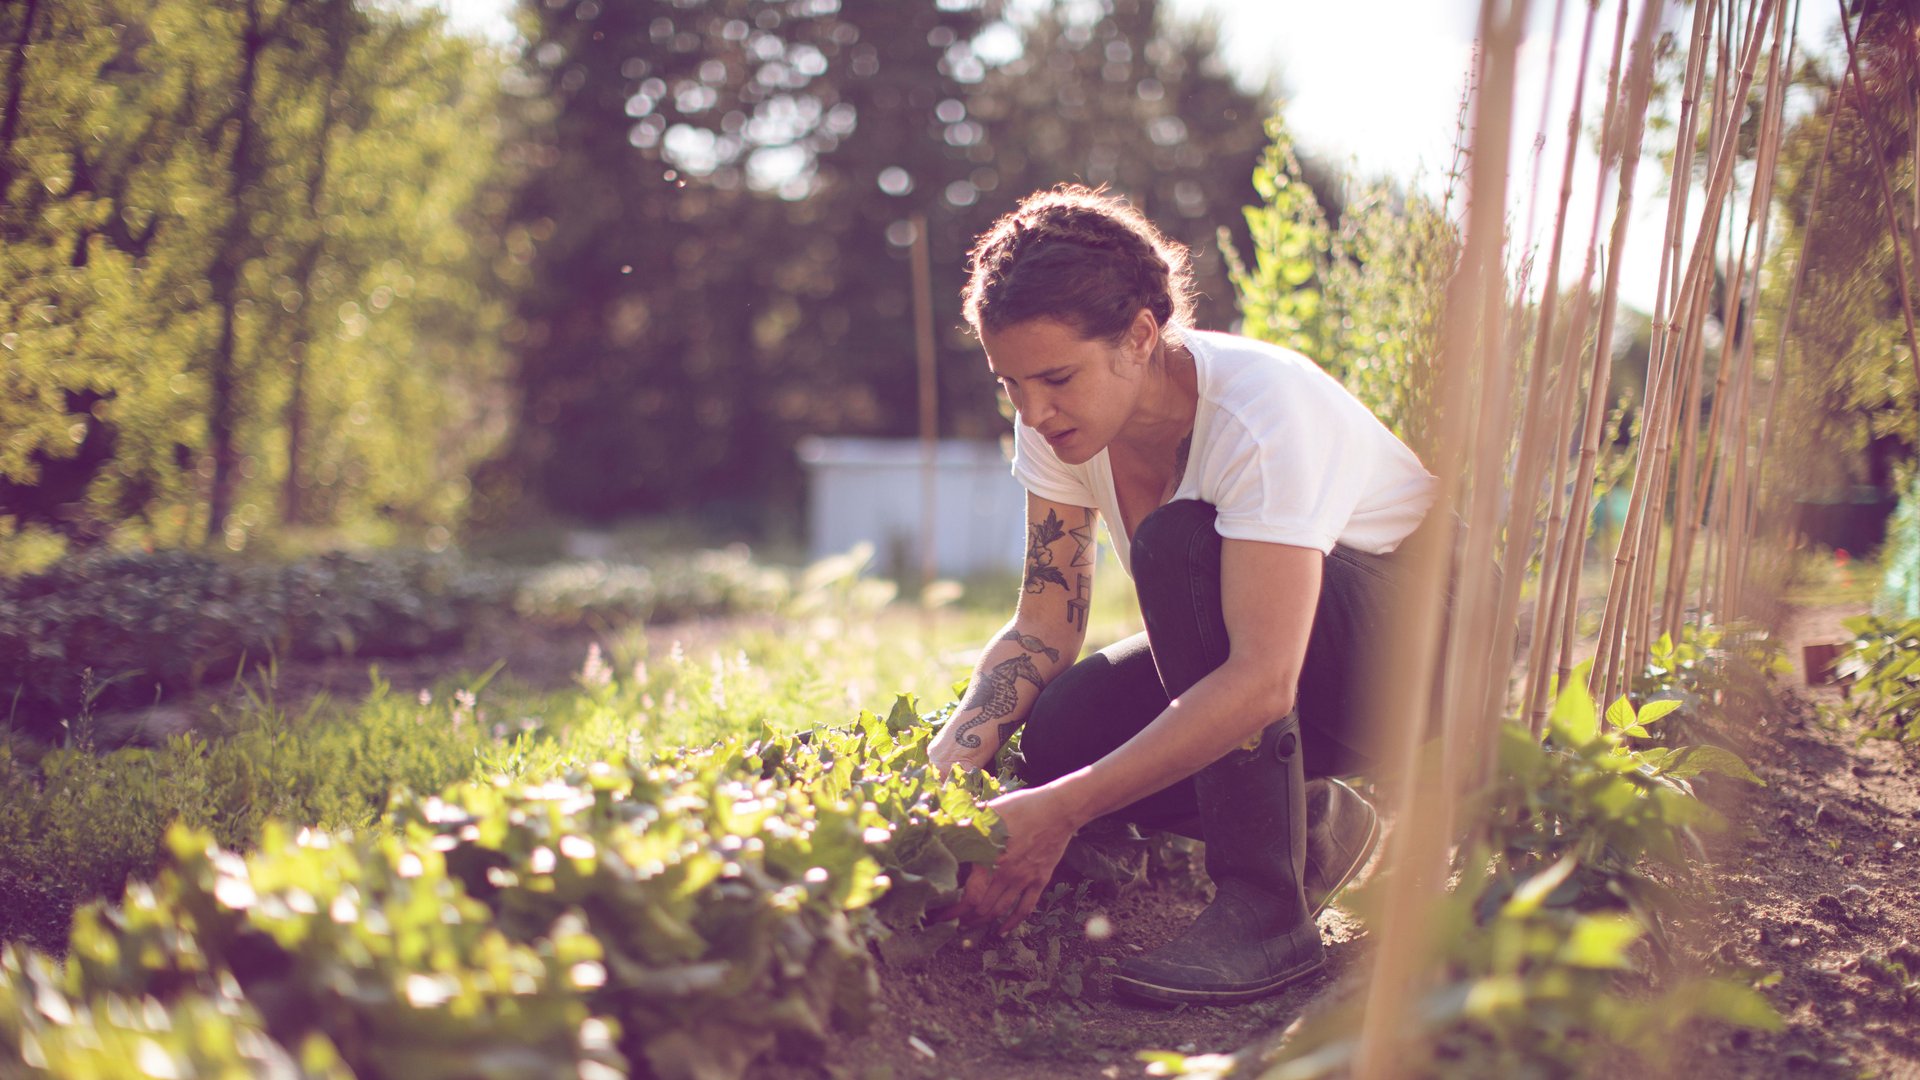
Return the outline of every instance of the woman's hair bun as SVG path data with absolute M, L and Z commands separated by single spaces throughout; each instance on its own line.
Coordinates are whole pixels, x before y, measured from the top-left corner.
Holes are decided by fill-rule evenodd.
M 969 281 L 963 293 L 966 318 L 976 333 L 1012 326 L 1036 318 L 1050 318 L 1072 326 L 1084 339 L 1119 339 L 1143 307 L 1152 313 L 1170 340 L 1177 340 L 1179 328 L 1192 325 L 1193 283 L 1187 248 L 1165 236 L 1122 197 L 1081 185 L 1063 185 L 1030 194 L 979 237 L 969 255 Z

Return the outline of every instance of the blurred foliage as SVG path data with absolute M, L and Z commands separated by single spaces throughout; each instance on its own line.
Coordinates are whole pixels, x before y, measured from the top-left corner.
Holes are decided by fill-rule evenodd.
M 1898 507 L 1888 522 L 1888 538 L 1879 555 L 1883 569 L 1883 580 L 1875 604 L 1876 613 L 1897 618 L 1920 619 L 1920 466 L 1910 469 L 1905 483 L 1900 486 L 1902 493 Z
M 1758 303 L 1756 364 L 1775 381 L 1784 412 L 1771 460 L 1792 464 L 1771 478 L 1820 496 L 1863 484 L 1890 491 L 1897 462 L 1911 461 L 1920 444 L 1920 395 L 1900 303 L 1893 231 L 1875 162 L 1885 166 L 1911 289 L 1920 231 L 1920 206 L 1911 199 L 1916 183 L 1914 149 L 1920 130 L 1911 102 L 1920 77 L 1914 61 L 1912 11 L 1903 5 L 1868 5 L 1857 19 L 1864 95 L 1849 82 L 1841 94 L 1847 57 L 1842 47 L 1831 60 L 1809 60 L 1795 81 L 1811 105 L 1783 131 L 1775 200 L 1779 227 L 1769 242 L 1768 266 Z M 1832 127 L 1833 142 L 1817 206 L 1812 201 L 1821 153 Z M 1781 373 L 1771 371 L 1787 318 L 1792 320 Z M 1803 261 L 1806 277 L 1791 313 L 1786 298 Z
M 495 567 L 467 562 L 451 554 L 395 550 L 374 554 L 333 553 L 282 565 L 243 562 L 183 551 L 95 555 L 68 560 L 46 573 L 0 583 L 0 691 L 8 700 L 8 725 L 49 737 L 55 723 L 100 710 L 147 706 L 232 672 L 243 657 L 305 659 L 333 656 L 407 656 L 456 646 L 483 611 L 506 609 L 512 602 L 515 578 Z
M 1428 459 L 1432 449 L 1434 380 L 1445 286 L 1459 258 L 1458 224 L 1448 216 L 1450 195 L 1439 203 L 1380 184 L 1347 201 L 1336 226 L 1323 199 L 1309 183 L 1283 119 L 1277 115 L 1267 121 L 1269 142 L 1253 177 L 1260 201 L 1243 211 L 1252 237 L 1251 262 L 1244 262 L 1228 248 L 1247 335 L 1301 351 L 1339 379 L 1409 446 Z
M 481 45 L 448 31 L 432 7 L 329 0 L 25 0 L 0 6 L 0 356 L 0 531 L 50 529 L 85 547 L 126 523 L 149 545 L 213 540 L 238 549 L 254 531 L 282 522 L 330 522 L 384 514 L 420 529 L 453 524 L 466 492 L 466 465 L 498 439 L 499 306 L 489 212 L 501 208 L 496 148 L 504 133 L 494 105 L 502 64 Z
M 1920 618 L 1902 619 L 1870 615 L 1845 620 L 1843 624 L 1855 637 L 1831 668 L 1836 676 L 1850 683 L 1851 693 L 1857 696 L 1856 709 L 1870 726 L 1867 737 L 1895 739 L 1906 744 L 1920 744 Z
M 181 551 L 92 555 L 64 561 L 48 572 L 0 582 L 0 730 L 11 728 L 69 743 L 102 712 L 169 703 L 182 693 L 240 672 L 246 661 L 310 660 L 329 657 L 407 657 L 458 648 L 483 621 L 512 620 L 540 630 L 592 629 L 609 633 L 630 625 L 781 612 L 802 616 L 855 604 L 868 612 L 894 598 L 890 583 L 860 579 L 871 552 L 856 551 L 797 572 L 756 563 L 747 548 L 737 545 L 636 563 L 569 559 L 520 569 L 451 554 L 393 548 L 375 553 L 334 552 L 279 564 Z
M 476 479 L 484 519 L 509 519 L 527 502 L 590 518 L 704 505 L 759 519 L 798 514 L 800 485 L 792 444 L 804 433 L 911 435 L 917 398 L 909 259 L 916 214 L 926 219 L 944 433 L 980 438 L 1005 430 L 959 310 L 965 251 L 973 236 L 1030 190 L 1071 178 L 1111 183 L 1177 237 L 1206 248 L 1213 217 L 1246 201 L 1265 97 L 1236 89 L 1217 59 L 1211 33 L 1171 25 L 1156 0 L 1112 0 L 1005 21 L 999 1 L 870 0 L 774 5 L 738 0 L 523 3 L 524 59 L 511 86 L 526 136 L 508 149 L 529 171 L 514 206 L 508 249 L 530 269 L 506 335 L 518 354 L 519 423 L 510 451 Z M 1201 252 L 1204 320 L 1222 326 L 1233 317 L 1216 258 Z

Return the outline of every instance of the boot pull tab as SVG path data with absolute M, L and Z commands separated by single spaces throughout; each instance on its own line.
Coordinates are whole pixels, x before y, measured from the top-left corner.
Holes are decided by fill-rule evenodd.
M 1272 741 L 1275 759 L 1284 762 L 1290 760 L 1297 752 L 1299 744 L 1297 712 L 1291 713 L 1273 726 L 1276 736 Z

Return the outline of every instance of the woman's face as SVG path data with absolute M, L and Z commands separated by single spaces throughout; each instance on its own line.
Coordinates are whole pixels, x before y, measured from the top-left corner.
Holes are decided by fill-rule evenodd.
M 997 331 L 981 331 L 989 368 L 1009 396 L 1022 421 L 1045 437 L 1062 463 L 1079 465 L 1093 458 L 1112 441 L 1134 411 L 1158 331 L 1151 316 L 1144 312 L 1119 343 L 1081 338 L 1072 327 L 1051 319 L 1037 318 Z

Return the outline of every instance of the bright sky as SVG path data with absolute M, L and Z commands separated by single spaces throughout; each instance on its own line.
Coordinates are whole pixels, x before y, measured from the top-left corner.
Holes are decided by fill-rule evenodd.
M 1166 0 L 1174 14 L 1219 18 L 1226 59 L 1241 80 L 1257 86 L 1278 74 L 1288 121 L 1302 150 L 1347 167 L 1360 177 L 1390 177 L 1438 192 L 1450 159 L 1458 108 L 1472 53 L 1478 3 L 1464 0 Z M 1526 226 L 1533 165 L 1529 148 L 1538 129 L 1555 0 L 1534 0 L 1521 50 L 1509 216 L 1516 234 Z M 1659 239 L 1667 208 L 1659 163 L 1643 157 L 1622 264 L 1622 300 L 1650 312 L 1658 278 Z M 1565 145 L 1565 126 L 1586 5 L 1578 0 L 1560 0 L 1566 5 L 1531 242 L 1542 247 L 1549 238 Z M 1562 280 L 1577 280 L 1594 203 L 1595 157 L 1583 148 L 1575 173 Z M 1586 100 L 1589 127 L 1597 127 L 1617 7 L 1607 3 L 1598 22 Z M 509 0 L 439 0 L 463 24 L 499 32 Z M 1825 48 L 1836 13 L 1816 2 L 1801 18 L 1801 47 Z M 1670 7 L 1667 28 L 1684 37 L 1683 11 L 1669 0 L 1659 0 Z M 1603 243 L 1614 212 L 1609 195 L 1602 227 Z
M 1300 146 L 1364 177 L 1388 176 L 1438 192 L 1450 160 L 1460 99 L 1471 59 L 1479 5 L 1471 0 L 1346 0 L 1338 5 L 1312 0 L 1167 0 L 1175 12 L 1219 18 L 1227 61 L 1243 78 L 1258 81 L 1277 71 L 1288 121 Z M 1533 170 L 1532 141 L 1540 130 L 1541 108 L 1554 15 L 1554 0 L 1533 0 L 1520 53 L 1508 215 L 1515 234 L 1527 226 Z M 1566 144 L 1564 135 L 1587 4 L 1566 0 L 1531 238 L 1539 250 L 1536 278 L 1544 272 Z M 1649 312 L 1653 306 L 1667 201 L 1659 162 L 1643 156 L 1621 265 L 1622 301 Z M 1594 205 L 1597 158 L 1584 144 L 1576 162 L 1561 280 L 1577 282 Z M 1597 21 L 1585 105 L 1589 128 L 1597 128 L 1618 7 L 1606 2 Z M 1834 27 L 1836 11 L 1816 3 L 1800 18 L 1800 47 L 1822 49 Z M 1666 28 L 1685 38 L 1687 13 L 1668 0 Z M 1603 244 L 1613 218 L 1613 196 L 1608 196 L 1602 221 Z M 1629 35 L 1639 14 L 1638 2 L 1629 16 Z M 1698 212 L 1690 213 L 1689 230 L 1698 226 Z

